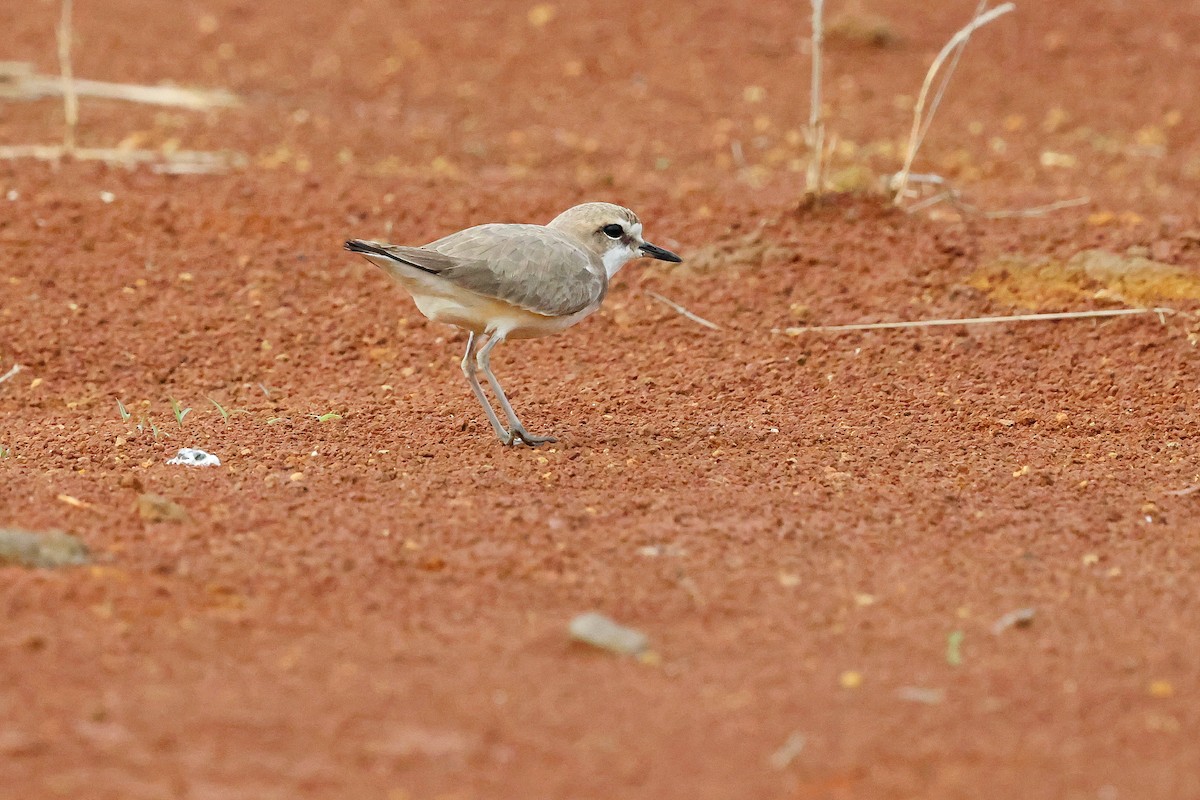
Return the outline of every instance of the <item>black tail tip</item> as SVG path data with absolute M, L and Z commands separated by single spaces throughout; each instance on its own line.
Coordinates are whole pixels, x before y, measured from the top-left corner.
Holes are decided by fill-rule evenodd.
M 361 252 L 361 243 L 357 240 L 348 240 L 344 242 L 344 249 L 351 252 Z

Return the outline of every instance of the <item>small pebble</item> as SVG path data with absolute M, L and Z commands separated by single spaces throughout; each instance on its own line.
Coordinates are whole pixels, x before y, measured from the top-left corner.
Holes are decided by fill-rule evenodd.
M 945 693 L 942 689 L 919 687 L 902 687 L 895 692 L 897 697 L 902 700 L 930 705 L 937 705 L 944 701 Z
M 992 626 L 991 630 L 994 635 L 998 635 L 1011 627 L 1027 627 L 1033 622 L 1037 610 L 1033 607 L 1025 607 L 1007 613 L 1000 617 Z
M 769 760 L 772 767 L 778 770 L 786 769 L 804 749 L 806 742 L 806 736 L 798 731 L 792 733 L 779 749 L 770 755 Z
M 571 638 L 598 648 L 621 654 L 632 655 L 639 655 L 645 652 L 648 646 L 648 638 L 641 632 L 621 625 L 604 615 L 597 612 L 588 612 L 574 617 L 568 626 Z

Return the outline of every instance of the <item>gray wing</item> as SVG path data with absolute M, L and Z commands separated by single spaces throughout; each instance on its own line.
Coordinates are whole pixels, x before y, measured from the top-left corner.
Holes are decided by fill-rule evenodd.
M 416 264 L 462 287 L 480 294 L 498 299 L 535 313 L 550 316 L 566 316 L 582 310 L 602 299 L 606 289 L 603 265 L 597 256 L 559 232 L 542 226 L 511 224 L 489 224 L 466 229 L 416 249 L 429 254 L 426 264 Z M 440 269 L 432 263 L 439 256 L 454 262 Z

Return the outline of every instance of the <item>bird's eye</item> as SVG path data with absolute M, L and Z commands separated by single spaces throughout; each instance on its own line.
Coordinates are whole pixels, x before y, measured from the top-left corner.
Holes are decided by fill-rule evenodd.
M 621 225 L 615 223 L 606 225 L 602 228 L 602 232 L 611 239 L 620 239 L 624 234 L 624 230 Z

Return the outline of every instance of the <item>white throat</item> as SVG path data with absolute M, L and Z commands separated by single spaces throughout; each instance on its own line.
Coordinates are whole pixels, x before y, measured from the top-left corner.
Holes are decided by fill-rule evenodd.
M 639 255 L 637 251 L 627 245 L 622 244 L 621 246 L 612 248 L 603 254 L 602 260 L 608 279 L 611 280 L 621 269 L 625 265 L 631 260 Z

